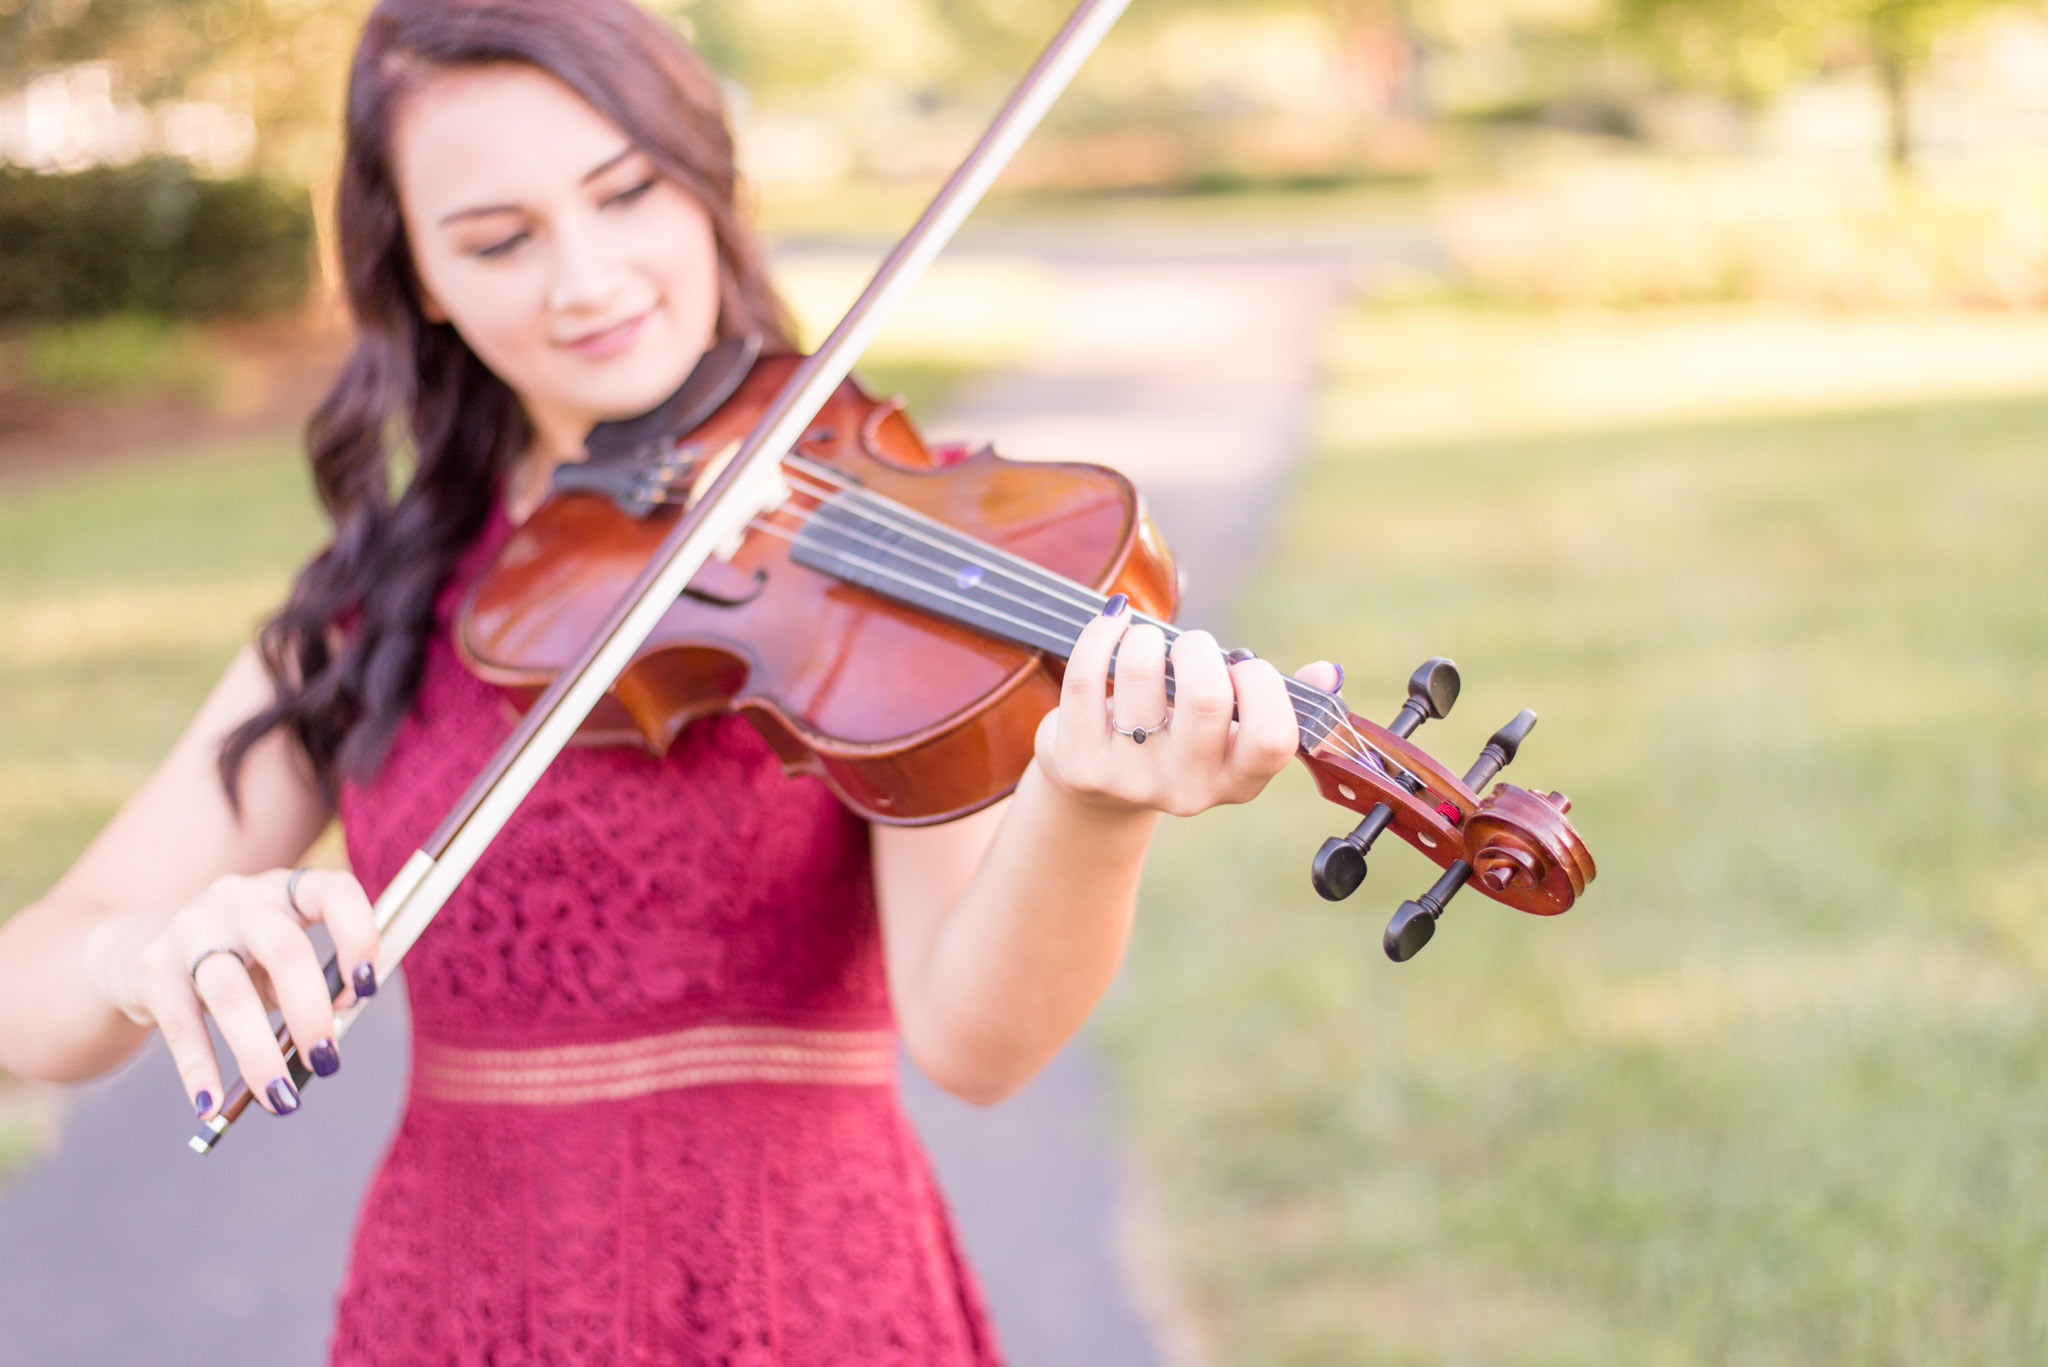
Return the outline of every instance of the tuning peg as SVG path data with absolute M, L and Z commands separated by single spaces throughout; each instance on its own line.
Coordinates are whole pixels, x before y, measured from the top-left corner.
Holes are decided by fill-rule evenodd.
M 1347 836 L 1326 838 L 1312 860 L 1312 885 L 1325 900 L 1340 901 L 1351 895 L 1363 882 L 1367 873 L 1366 855 L 1372 844 L 1391 821 L 1392 810 L 1386 803 L 1377 803 Z
M 1472 867 L 1463 860 L 1456 860 L 1446 868 L 1436 883 L 1418 899 L 1403 902 L 1389 922 L 1383 938 L 1383 947 L 1388 957 L 1395 962 L 1404 962 L 1415 956 L 1433 937 L 1436 922 L 1450 900 L 1465 884 L 1472 874 Z
M 1476 794 L 1516 757 L 1519 747 L 1533 730 L 1538 718 L 1533 709 L 1523 709 L 1489 739 L 1471 770 L 1464 776 L 1464 786 Z
M 1415 670 L 1408 683 L 1408 697 L 1397 715 L 1386 728 L 1401 738 L 1407 738 L 1426 720 L 1446 717 L 1460 694 L 1461 680 L 1455 664 L 1446 657 L 1433 657 Z
M 1312 861 L 1312 883 L 1318 894 L 1331 901 L 1344 900 L 1360 886 L 1367 875 L 1366 852 L 1391 821 L 1392 809 L 1382 802 L 1374 806 L 1348 836 L 1326 838 Z M 1408 697 L 1387 729 L 1404 740 L 1426 720 L 1444 718 L 1457 699 L 1461 682 L 1455 664 L 1446 657 L 1434 657 L 1420 665 L 1408 681 Z M 1412 791 L 1418 786 L 1413 778 L 1405 774 L 1398 777 Z

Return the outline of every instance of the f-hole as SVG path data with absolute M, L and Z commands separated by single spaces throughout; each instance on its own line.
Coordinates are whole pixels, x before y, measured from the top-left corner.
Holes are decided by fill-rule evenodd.
M 733 608 L 743 606 L 759 596 L 765 587 L 768 577 L 766 568 L 756 568 L 750 573 L 728 562 L 712 559 L 704 564 L 683 591 L 682 596 L 714 607 Z

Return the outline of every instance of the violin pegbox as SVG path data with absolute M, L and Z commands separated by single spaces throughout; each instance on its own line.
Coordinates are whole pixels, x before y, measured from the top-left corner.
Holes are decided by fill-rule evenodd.
M 1348 713 L 1303 754 L 1325 798 L 1363 815 L 1350 834 L 1326 839 L 1312 860 L 1311 881 L 1318 893 L 1330 901 L 1345 899 L 1361 885 L 1367 872 L 1365 855 L 1388 829 L 1442 867 L 1442 874 L 1426 893 L 1402 903 L 1388 924 L 1383 943 L 1389 959 L 1405 962 L 1427 944 L 1449 900 L 1469 882 L 1489 898 L 1532 914 L 1555 915 L 1568 909 L 1596 874 L 1594 860 L 1566 816 L 1571 802 L 1560 792 L 1544 794 L 1493 779 L 1514 759 L 1537 721 L 1535 712 L 1525 709 L 1490 738 L 1472 767 L 1459 778 L 1410 739 L 1423 722 L 1446 716 L 1459 694 L 1460 678 L 1452 661 L 1438 656 L 1420 666 L 1408 681 L 1408 698 L 1386 727 Z

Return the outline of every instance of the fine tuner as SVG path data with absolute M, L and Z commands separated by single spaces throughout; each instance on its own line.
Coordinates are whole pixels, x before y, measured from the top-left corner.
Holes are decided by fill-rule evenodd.
M 1304 755 L 1326 797 L 1365 813 L 1350 834 L 1325 839 L 1312 861 L 1311 882 L 1318 893 L 1332 902 L 1349 897 L 1366 879 L 1368 851 L 1389 827 L 1442 866 L 1442 875 L 1418 898 L 1402 902 L 1386 927 L 1383 943 L 1388 958 L 1405 963 L 1429 942 L 1450 899 L 1472 881 L 1491 898 L 1534 914 L 1553 915 L 1568 909 L 1597 871 L 1589 851 L 1565 817 L 1572 804 L 1560 791 L 1543 794 L 1502 782 L 1483 798 L 1478 795 L 1515 757 L 1537 723 L 1537 713 L 1525 708 L 1493 734 L 1463 778 L 1455 780 L 1409 741 L 1425 721 L 1445 718 L 1460 694 L 1461 677 L 1450 659 L 1434 656 L 1409 678 L 1406 701 L 1385 728 L 1352 717 L 1353 724 L 1374 744 L 1348 755 L 1316 751 Z

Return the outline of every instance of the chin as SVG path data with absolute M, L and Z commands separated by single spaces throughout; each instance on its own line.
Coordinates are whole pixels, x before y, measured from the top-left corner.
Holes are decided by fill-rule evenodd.
M 592 374 L 578 387 L 576 407 L 593 415 L 597 421 L 611 421 L 636 417 L 655 408 L 676 391 L 688 376 L 700 357 L 694 353 L 679 364 L 634 363 L 634 358 L 621 357 L 616 372 Z

